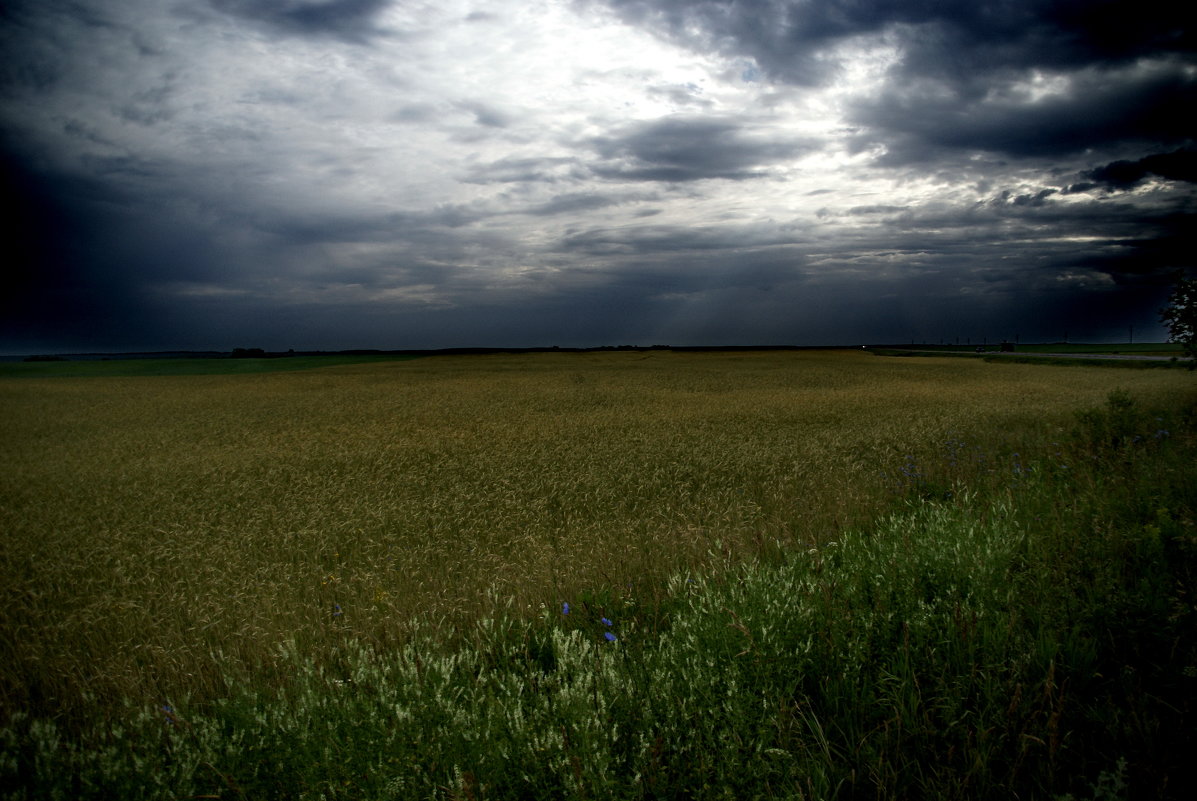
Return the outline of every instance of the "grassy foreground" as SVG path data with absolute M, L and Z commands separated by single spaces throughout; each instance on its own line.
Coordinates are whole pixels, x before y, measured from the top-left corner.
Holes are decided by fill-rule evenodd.
M 18 468 L 4 478 L 3 612 L 4 723 L 0 741 L 0 785 L 10 797 L 434 798 L 830 798 L 1187 797 L 1197 677 L 1195 433 L 1188 374 L 1119 374 L 1130 393 L 1110 392 L 1108 371 L 949 361 L 894 362 L 856 354 L 632 355 L 447 359 L 268 376 L 3 384 L 5 458 Z

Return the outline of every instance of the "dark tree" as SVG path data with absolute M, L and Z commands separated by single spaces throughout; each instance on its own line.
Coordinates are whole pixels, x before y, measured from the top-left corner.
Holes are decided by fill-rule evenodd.
M 1182 345 L 1186 354 L 1192 358 L 1197 358 L 1197 278 L 1178 274 L 1168 304 L 1160 313 L 1160 319 L 1168 327 L 1171 341 Z

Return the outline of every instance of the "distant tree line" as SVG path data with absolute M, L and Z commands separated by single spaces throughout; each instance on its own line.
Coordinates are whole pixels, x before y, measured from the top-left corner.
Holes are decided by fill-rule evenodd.
M 283 357 L 294 356 L 295 352 L 293 349 L 286 352 L 268 352 L 261 348 L 242 348 L 238 347 L 233 349 L 229 358 L 279 358 Z

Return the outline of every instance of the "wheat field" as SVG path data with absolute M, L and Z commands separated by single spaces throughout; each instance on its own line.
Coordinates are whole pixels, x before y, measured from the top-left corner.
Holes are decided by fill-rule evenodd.
M 984 470 L 1018 447 L 1020 437 L 1062 425 L 1118 387 L 1148 402 L 1191 394 L 1192 376 L 1176 370 L 1139 371 L 990 363 L 960 359 L 889 359 L 852 351 L 685 354 L 658 352 L 451 356 L 250 375 L 0 379 L 0 531 L 0 702 L 5 710 L 68 714 L 128 698 L 143 704 L 167 697 L 219 695 L 238 674 L 269 675 L 288 648 L 317 655 L 349 640 L 381 648 L 401 644 L 414 626 L 455 637 L 498 607 L 522 615 L 590 592 L 644 604 L 680 570 L 759 557 L 819 541 L 892 507 L 920 459 L 948 448 L 970 454 L 969 470 Z

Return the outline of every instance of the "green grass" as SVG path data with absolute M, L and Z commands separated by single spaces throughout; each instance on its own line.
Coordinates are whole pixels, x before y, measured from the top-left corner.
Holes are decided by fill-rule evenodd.
M 149 377 L 203 375 L 241 375 L 303 370 L 352 364 L 399 361 L 414 358 L 409 356 L 339 355 L 320 355 L 271 358 L 225 358 L 125 359 L 23 362 L 0 362 L 0 378 L 24 377 L 33 378 L 131 377 Z
M 1144 343 L 1107 345 L 1055 343 L 1043 344 L 1017 345 L 1015 352 L 1003 353 L 996 344 L 980 346 L 940 345 L 915 345 L 908 347 L 874 348 L 869 351 L 875 355 L 933 357 L 937 356 L 982 359 L 988 362 L 1051 365 L 1065 367 L 1095 367 L 1138 370 L 1149 369 L 1192 369 L 1192 360 L 1186 358 L 1181 345 L 1170 343 Z M 1137 356 L 1166 357 L 1154 359 L 1099 359 L 1090 357 L 1101 356 Z M 983 347 L 983 353 L 977 353 L 977 347 Z
M 1103 344 L 1083 343 L 1018 343 L 1013 347 L 1020 353 L 1118 354 L 1139 355 L 1179 355 L 1183 353 L 1183 346 L 1176 343 L 1107 343 Z M 1000 342 L 995 341 L 988 343 L 954 344 L 950 345 L 938 344 L 916 344 L 907 346 L 893 346 L 890 350 L 917 350 L 974 353 L 979 346 L 987 351 L 999 351 Z
M 984 360 L 990 362 L 1009 362 L 1029 364 L 1048 364 L 1064 367 L 1076 367 L 1130 370 L 1160 370 L 1177 369 L 1192 370 L 1191 360 L 1127 359 L 1103 359 L 1097 358 L 1057 356 L 1030 353 L 1024 354 L 985 355 Z
M 1194 390 L 1188 373 L 1120 373 L 1113 393 L 1108 372 L 955 360 L 883 360 L 846 354 L 626 354 L 444 358 L 273 375 L 0 382 L 5 418 L 2 551 L 6 603 L 0 612 L 5 724 L 0 735 L 0 785 L 10 797 L 443 798 L 1005 798 L 1098 797 L 1124 783 L 1132 797 L 1186 797 L 1197 666 Z
M 1020 344 L 1016 346 L 1017 352 L 1076 353 L 1146 355 L 1183 355 L 1183 346 L 1176 343 L 1145 343 L 1088 344 L 1084 343 L 1068 343 Z

